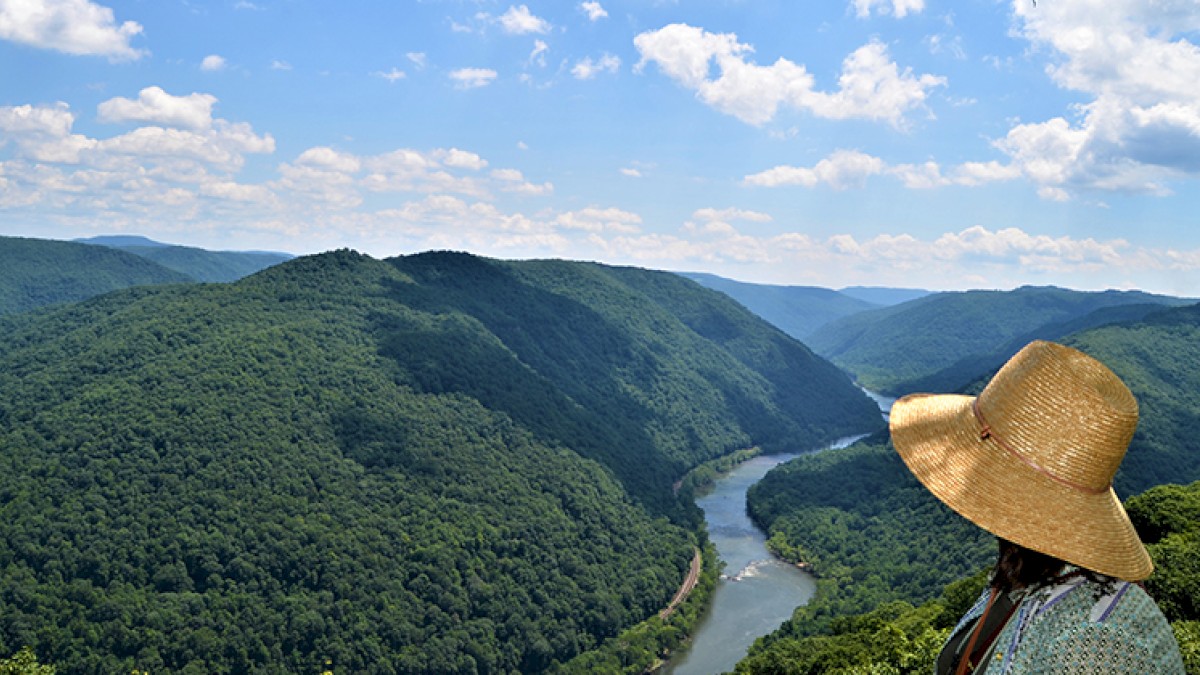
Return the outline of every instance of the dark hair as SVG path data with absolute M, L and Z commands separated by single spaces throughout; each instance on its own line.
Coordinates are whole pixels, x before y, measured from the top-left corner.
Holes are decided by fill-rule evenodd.
M 1001 592 L 1007 592 L 1018 589 L 1049 585 L 1069 577 L 1080 576 L 1099 585 L 1101 589 L 1106 591 L 1112 587 L 1114 579 L 1090 570 L 1082 569 L 1075 573 L 1064 575 L 1064 568 L 1068 563 L 1053 556 L 1029 549 L 1007 540 L 997 537 L 999 553 L 990 586 Z

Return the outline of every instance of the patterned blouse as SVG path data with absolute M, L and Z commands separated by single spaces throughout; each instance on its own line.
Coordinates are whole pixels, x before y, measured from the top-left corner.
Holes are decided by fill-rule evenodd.
M 1137 585 L 1115 579 L 1111 585 L 1095 583 L 1079 575 L 1055 585 L 1036 588 L 1013 601 L 1020 603 L 993 644 L 978 675 L 1019 675 L 1065 673 L 1108 675 L 1185 675 L 1184 667 L 1172 629 L 1153 600 Z M 987 588 L 952 632 L 951 636 L 971 627 L 983 612 L 988 599 Z

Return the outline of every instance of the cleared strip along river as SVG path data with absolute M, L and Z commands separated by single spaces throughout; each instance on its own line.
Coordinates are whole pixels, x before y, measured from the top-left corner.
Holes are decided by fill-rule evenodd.
M 781 454 L 753 458 L 720 477 L 709 491 L 696 501 L 704 512 L 709 534 L 725 567 L 714 594 L 711 606 L 695 631 L 689 648 L 678 652 L 659 672 L 665 675 L 710 675 L 731 671 L 736 663 L 743 658 L 754 640 L 773 631 L 792 615 L 795 608 L 808 602 L 815 590 L 815 581 L 807 572 L 773 557 L 765 547 L 766 536 L 752 522 L 746 512 L 746 491 L 772 468 L 801 455 Z M 838 440 L 828 448 L 846 447 L 863 436 L 854 436 Z M 871 394 L 884 411 L 890 408 L 891 399 Z

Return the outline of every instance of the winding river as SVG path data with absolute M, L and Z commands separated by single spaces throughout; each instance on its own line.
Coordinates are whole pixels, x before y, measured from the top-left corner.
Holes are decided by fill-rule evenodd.
M 773 557 L 765 547 L 766 536 L 752 522 L 746 512 L 746 491 L 772 468 L 801 455 L 781 454 L 753 458 L 720 477 L 709 491 L 696 501 L 704 511 L 710 537 L 725 567 L 714 594 L 711 606 L 695 631 L 689 648 L 680 651 L 658 672 L 664 675 L 709 675 L 731 671 L 756 639 L 771 632 L 792 615 L 795 608 L 808 602 L 815 591 L 815 580 L 807 572 Z M 851 436 L 832 443 L 829 448 L 845 447 L 863 436 Z M 886 412 L 892 399 L 871 395 Z

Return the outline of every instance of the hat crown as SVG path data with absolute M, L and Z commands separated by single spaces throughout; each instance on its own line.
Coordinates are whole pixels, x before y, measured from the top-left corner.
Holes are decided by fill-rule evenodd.
M 1062 483 L 1087 492 L 1097 492 L 1108 488 L 1136 430 L 1138 415 L 1136 399 L 1120 379 L 1104 365 L 1079 351 L 1050 342 L 1035 341 L 1024 348 L 999 370 L 977 399 L 977 414 L 987 430 L 981 437 L 990 435 L 1006 449 L 1019 455 L 1021 460 Z

